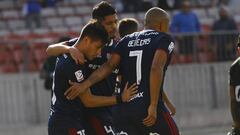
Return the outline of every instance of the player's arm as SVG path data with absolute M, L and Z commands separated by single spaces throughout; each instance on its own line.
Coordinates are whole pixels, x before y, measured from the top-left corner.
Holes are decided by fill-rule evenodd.
M 236 98 L 235 95 L 235 87 L 231 85 L 230 85 L 229 89 L 230 95 L 230 103 L 231 111 L 233 122 L 234 123 L 233 127 L 240 128 L 240 115 L 238 111 Z
M 84 57 L 82 53 L 76 48 L 73 46 L 69 46 L 68 47 L 67 42 L 60 42 L 60 43 L 49 45 L 47 49 L 46 50 L 47 55 L 50 56 L 56 56 L 66 53 L 70 53 L 72 57 L 75 61 L 76 64 L 83 64 L 84 62 Z
M 166 51 L 162 50 L 163 49 L 158 49 L 155 53 L 151 68 L 150 75 L 150 104 L 148 110 L 148 116 L 143 121 L 144 125 L 148 126 L 152 126 L 156 121 L 157 115 L 157 108 L 159 96 L 160 90 L 160 88 L 162 84 L 163 77 L 164 71 L 164 67 L 167 60 L 167 55 Z
M 102 80 L 112 73 L 112 72 L 118 65 L 120 61 L 120 55 L 115 53 L 114 53 L 109 60 L 105 63 L 99 68 L 92 73 L 83 83 L 77 83 L 75 84 L 67 90 L 64 94 L 67 98 L 71 100 L 75 98 L 84 91 L 84 90 L 89 88 L 94 84 Z
M 175 115 L 176 113 L 176 109 L 172 102 L 170 100 L 165 92 L 163 90 L 163 100 L 170 111 L 171 115 Z
M 119 103 L 126 102 L 130 101 L 130 100 L 137 92 L 137 88 L 138 88 L 136 84 L 131 85 L 128 89 L 128 83 L 127 85 L 126 83 L 125 88 L 122 94 L 123 95 L 109 96 L 99 96 L 93 95 L 89 89 L 85 92 L 79 95 L 79 97 L 83 103 L 86 107 L 98 107 L 114 105 Z

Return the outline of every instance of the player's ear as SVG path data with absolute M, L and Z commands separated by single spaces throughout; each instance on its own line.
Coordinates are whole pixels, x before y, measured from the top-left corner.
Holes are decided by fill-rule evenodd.
M 83 41 L 85 45 L 89 45 L 91 43 L 91 39 L 87 36 L 86 35 L 83 39 Z
M 237 49 L 240 56 L 240 47 L 237 47 Z

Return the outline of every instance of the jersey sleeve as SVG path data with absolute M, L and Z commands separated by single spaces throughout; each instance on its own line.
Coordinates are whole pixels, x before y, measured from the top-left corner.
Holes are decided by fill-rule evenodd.
M 121 39 L 117 44 L 113 50 L 113 53 L 115 53 L 121 56 L 121 55 L 123 51 L 123 45 L 125 41 L 126 40 Z
M 77 42 L 78 38 L 74 38 L 66 42 L 67 46 L 72 46 Z
M 234 68 L 235 70 L 234 66 L 231 66 L 230 70 L 229 71 L 229 85 L 234 86 L 238 85 L 237 84 L 236 79 L 237 81 L 236 77 L 236 73 L 235 75 L 234 71 L 235 73 Z
M 171 36 L 167 35 L 163 35 L 165 36 L 160 37 L 159 41 L 158 39 L 156 45 L 156 49 L 160 49 L 163 50 L 168 54 L 172 53 L 172 52 L 174 49 L 174 42 Z
M 83 65 L 79 65 L 75 64 L 72 60 L 68 66 L 65 71 L 66 77 L 67 75 L 68 80 L 70 80 L 74 82 L 80 82 L 84 81 L 85 78 L 86 80 L 86 72 Z

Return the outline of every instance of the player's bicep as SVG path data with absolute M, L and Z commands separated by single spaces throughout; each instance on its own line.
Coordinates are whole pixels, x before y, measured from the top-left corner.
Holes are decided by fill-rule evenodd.
M 152 69 L 155 69 L 164 68 L 165 65 L 167 60 L 167 55 L 166 51 L 162 50 L 163 49 L 159 49 L 155 52 L 154 57 L 152 64 Z
M 108 66 L 112 68 L 113 69 L 115 69 L 119 64 L 121 59 L 119 54 L 117 53 L 112 53 L 111 57 L 107 62 Z

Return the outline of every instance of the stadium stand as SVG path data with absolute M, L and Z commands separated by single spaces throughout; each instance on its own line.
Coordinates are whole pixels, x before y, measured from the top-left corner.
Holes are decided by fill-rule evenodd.
M 14 61 L 17 66 L 22 65 L 18 63 L 24 61 L 23 55 L 25 53 L 19 49 L 19 41 L 24 42 L 25 44 L 30 46 L 27 53 L 33 53 L 33 59 L 30 59 L 30 65 L 35 65 L 30 67 L 31 71 L 36 71 L 40 69 L 41 63 L 46 57 L 44 50 L 47 45 L 55 41 L 59 36 L 64 35 L 68 35 L 72 37 L 78 36 L 78 34 L 83 25 L 90 19 L 90 16 L 93 5 L 99 1 L 97 0 L 71 0 L 59 2 L 56 7 L 47 7 L 42 9 L 41 14 L 43 25 L 41 28 L 37 28 L 30 30 L 25 28 L 25 21 L 22 15 L 21 6 L 17 2 L 2 0 L 4 1 L 0 1 L 0 8 L 1 12 L 0 19 L 0 42 L 1 46 L 12 46 L 9 54 L 14 54 L 14 60 L 13 64 L 7 64 L 10 65 L 14 65 Z M 213 52 L 209 46 L 211 42 L 208 37 L 198 34 L 195 39 L 197 43 L 202 45 L 195 46 L 197 51 L 194 57 L 196 57 L 194 62 L 209 62 L 214 61 L 214 56 Z M 201 8 L 198 7 L 193 10 L 197 15 L 200 19 L 201 27 L 203 33 L 207 32 L 211 32 L 211 27 L 214 21 L 218 16 L 218 11 L 216 7 L 214 8 Z M 119 18 L 130 17 L 136 18 L 140 23 L 141 29 L 143 25 L 144 12 L 138 12 L 136 13 L 119 13 Z M 240 12 L 238 8 L 234 8 L 230 10 L 233 15 L 233 17 L 237 23 L 240 29 Z M 177 44 L 176 47 L 176 53 L 173 59 L 172 64 L 182 64 L 178 62 Z M 172 16 L 178 12 L 178 10 L 169 11 L 170 16 Z M 17 68 L 17 70 L 13 70 L 13 68 L 7 68 L 6 71 L 23 71 Z M 6 57 L 1 57 L 0 61 L 4 61 L 2 59 Z M 1 47 L 1 51 L 5 50 Z M 175 35 L 178 36 L 185 36 L 183 35 Z M 38 47 L 42 45 L 44 47 Z M 36 45 L 37 47 L 32 47 Z M 0 67 L 2 67 L 2 63 Z

